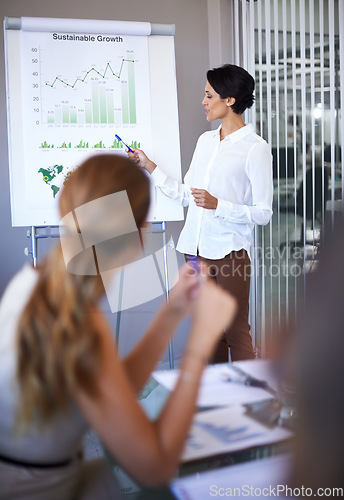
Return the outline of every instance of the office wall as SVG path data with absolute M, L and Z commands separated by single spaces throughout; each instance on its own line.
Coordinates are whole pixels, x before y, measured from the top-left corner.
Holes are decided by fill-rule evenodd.
M 209 48 L 209 67 L 217 67 L 227 63 L 234 63 L 234 46 L 233 29 L 231 29 L 231 24 L 233 8 L 232 2 L 229 0 L 207 0 L 208 8 L 208 26 Z
M 205 73 L 208 68 L 209 57 L 208 38 L 207 0 L 99 0 L 95 2 L 91 0 L 76 1 L 64 0 L 57 2 L 45 2 L 41 0 L 2 0 L 0 4 L 0 18 L 2 23 L 4 16 L 17 17 L 24 16 L 130 20 L 135 21 L 148 21 L 158 23 L 174 23 L 176 27 L 176 62 L 181 149 L 183 170 L 185 172 L 189 164 L 195 143 L 199 134 L 208 128 L 200 103 L 203 96 Z M 30 242 L 26 236 L 27 228 L 11 228 L 9 187 L 5 87 L 3 35 L 0 40 L 0 191 L 0 297 L 10 277 L 31 257 L 24 256 L 24 249 Z M 182 223 L 171 223 L 168 229 L 177 237 L 182 226 Z M 46 245 L 40 242 L 40 249 L 44 249 Z

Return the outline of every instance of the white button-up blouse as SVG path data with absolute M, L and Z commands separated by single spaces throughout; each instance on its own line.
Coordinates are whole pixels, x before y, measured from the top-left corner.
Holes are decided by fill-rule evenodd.
M 200 256 L 210 259 L 221 259 L 232 251 L 244 249 L 250 254 L 250 248 L 253 242 L 253 230 L 255 224 L 266 225 L 272 216 L 273 182 L 272 175 L 272 157 L 269 144 L 254 132 L 253 126 L 249 124 L 232 133 L 220 141 L 220 127 L 215 131 L 208 131 L 202 134 L 198 140 L 189 170 L 185 175 L 184 184 L 166 175 L 159 166 L 154 170 L 151 176 L 153 183 L 168 196 L 189 207 L 185 223 L 178 242 L 177 251 L 195 256 L 198 252 Z M 197 207 L 191 194 L 191 187 L 205 190 L 218 199 L 217 209 L 206 209 Z

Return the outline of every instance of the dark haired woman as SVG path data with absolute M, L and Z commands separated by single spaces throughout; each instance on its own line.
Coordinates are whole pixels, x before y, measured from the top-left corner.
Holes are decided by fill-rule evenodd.
M 0 499 L 20 500 L 116 499 L 120 496 L 111 473 L 104 460 L 83 462 L 78 455 L 84 433 L 90 425 L 97 433 L 109 451 L 128 473 L 141 483 L 152 486 L 166 483 L 174 474 L 188 433 L 195 407 L 200 380 L 205 364 L 224 328 L 234 316 L 235 300 L 210 282 L 198 280 L 187 264 L 181 271 L 179 281 L 171 291 L 169 303 L 165 303 L 143 338 L 126 358 L 119 359 L 109 326 L 97 304 L 105 291 L 100 275 L 106 270 L 107 275 L 134 258 L 134 231 L 123 235 L 123 229 L 134 223 L 138 229 L 144 224 L 149 205 L 149 183 L 144 172 L 128 159 L 115 155 L 98 155 L 90 158 L 71 174 L 62 191 L 59 201 L 64 230 L 61 241 L 35 270 L 27 264 L 11 281 L 0 303 Z M 172 334 L 186 313 L 192 314 L 191 328 L 187 346 L 182 362 L 179 379 L 158 419 L 152 423 L 143 411 L 136 398 L 165 349 Z M 115 208 L 108 217 L 110 204 Z
M 141 151 L 136 149 L 130 156 L 134 157 L 139 165 L 149 172 L 154 183 L 158 187 L 168 196 L 189 207 L 185 224 L 179 239 L 177 249 L 186 255 L 197 255 L 209 265 L 209 271 L 217 283 L 233 294 L 238 300 L 239 308 L 236 320 L 220 341 L 212 361 L 217 362 L 224 362 L 228 360 L 228 347 L 230 347 L 231 360 L 249 359 L 254 357 L 249 323 L 250 253 L 253 242 L 254 225 L 266 225 L 271 218 L 273 189 L 272 172 L 272 158 L 270 148 L 266 142 L 254 132 L 252 125 L 245 125 L 241 114 L 253 105 L 255 80 L 245 69 L 230 64 L 208 71 L 203 103 L 208 121 L 221 120 L 221 124 L 217 130 L 208 131 L 201 135 L 198 141 L 189 170 L 185 176 L 184 184 L 170 178 Z

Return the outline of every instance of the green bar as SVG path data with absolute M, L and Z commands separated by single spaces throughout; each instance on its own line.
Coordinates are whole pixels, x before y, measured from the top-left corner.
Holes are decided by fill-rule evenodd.
M 85 102 L 85 119 L 86 123 L 92 123 L 92 107 L 91 102 L 87 101 L 89 102 Z
M 71 123 L 77 123 L 77 114 L 76 109 L 72 109 L 71 111 L 70 109 L 70 119 Z
M 63 123 L 69 123 L 70 119 L 69 121 L 69 107 L 67 106 L 63 106 L 62 111 Z
M 128 65 L 128 75 L 129 95 L 129 99 L 130 119 L 130 123 L 132 124 L 136 124 L 136 105 L 135 84 L 135 74 L 134 63 L 129 62 Z
M 115 110 L 114 115 L 114 123 L 119 124 L 123 123 L 122 122 L 122 113 L 121 109 L 119 110 Z
M 98 87 L 98 82 L 92 82 L 92 98 L 93 118 L 93 123 L 99 123 L 99 106 Z
M 62 122 L 62 111 L 60 106 L 59 106 L 55 108 L 55 123 L 59 124 L 60 123 Z
M 113 93 L 112 91 L 108 91 L 106 95 L 107 97 L 107 109 L 108 123 L 114 123 L 114 98 Z
M 99 87 L 99 91 L 100 111 L 100 122 L 103 123 L 107 123 L 106 103 L 105 88 L 105 86 L 104 85 L 100 85 Z
M 112 146 L 111 147 L 115 149 L 119 149 L 124 147 L 123 146 L 122 142 L 119 141 L 115 139 Z
M 48 115 L 48 123 L 54 123 L 54 116 L 52 115 Z
M 124 124 L 128 124 L 129 122 L 129 108 L 128 89 L 128 83 L 126 82 L 122 82 L 121 86 L 122 94 L 122 123 Z
M 85 122 L 85 113 L 83 109 L 77 109 L 77 123 L 82 124 L 86 123 Z

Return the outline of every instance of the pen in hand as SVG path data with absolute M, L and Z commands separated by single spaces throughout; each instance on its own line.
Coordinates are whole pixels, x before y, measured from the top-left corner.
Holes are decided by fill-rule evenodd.
M 123 145 L 127 148 L 129 152 L 134 153 L 134 151 L 116 134 L 115 133 L 115 138 L 119 141 L 123 143 Z

